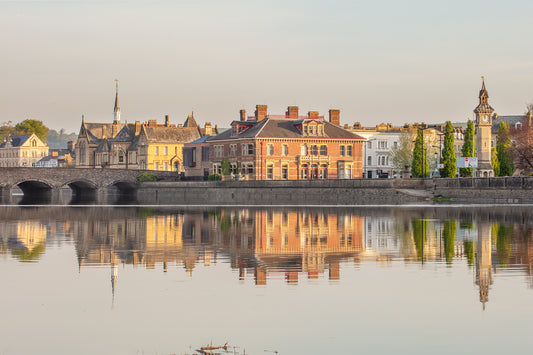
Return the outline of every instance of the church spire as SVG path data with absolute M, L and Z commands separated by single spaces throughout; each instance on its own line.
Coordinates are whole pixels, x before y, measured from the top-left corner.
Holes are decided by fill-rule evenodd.
M 484 80 L 484 76 L 482 76 L 482 87 L 479 93 L 479 95 L 480 103 L 485 104 L 489 103 L 488 102 L 488 93 L 486 89 Z
M 118 79 L 113 80 L 116 82 L 116 92 L 114 110 L 114 119 L 113 123 L 120 123 L 120 110 L 118 94 Z

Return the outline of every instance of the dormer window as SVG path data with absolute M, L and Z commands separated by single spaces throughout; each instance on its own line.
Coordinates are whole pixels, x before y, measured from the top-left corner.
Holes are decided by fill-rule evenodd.
M 308 129 L 307 125 L 303 125 L 302 128 L 303 126 L 303 134 L 306 135 L 308 134 Z

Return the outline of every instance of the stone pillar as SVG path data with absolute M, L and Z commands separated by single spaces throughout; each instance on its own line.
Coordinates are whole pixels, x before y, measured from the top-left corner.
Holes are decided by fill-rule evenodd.
M 50 201 L 52 205 L 64 205 L 65 203 L 65 201 L 63 201 L 62 190 L 63 189 L 59 188 L 55 187 L 57 188 L 52 188 L 51 192 Z
M 6 186 L 2 186 L 1 188 L 0 186 L 0 203 L 5 205 L 12 204 L 12 191 L 11 187 Z
M 98 188 L 96 192 L 96 204 L 101 205 L 109 204 L 108 203 L 108 192 L 106 187 L 100 187 L 102 188 Z

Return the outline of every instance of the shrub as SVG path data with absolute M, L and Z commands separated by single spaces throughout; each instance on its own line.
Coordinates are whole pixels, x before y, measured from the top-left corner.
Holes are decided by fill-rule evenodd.
M 157 177 L 155 174 L 147 172 L 142 172 L 137 176 L 137 180 L 140 182 L 157 181 Z
M 221 178 L 220 174 L 212 174 L 208 176 L 208 181 L 217 181 L 221 180 Z

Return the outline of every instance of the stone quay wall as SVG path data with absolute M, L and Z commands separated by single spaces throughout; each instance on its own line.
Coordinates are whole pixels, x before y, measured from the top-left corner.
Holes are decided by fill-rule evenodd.
M 262 181 L 172 182 L 147 182 L 141 184 L 137 191 L 137 200 L 138 204 L 157 205 L 173 204 L 182 205 L 385 205 L 391 205 L 425 203 L 433 203 L 432 197 L 442 197 L 452 203 L 515 203 L 522 204 L 533 203 L 533 177 L 506 177 L 504 178 L 412 179 L 325 180 L 303 181 Z

